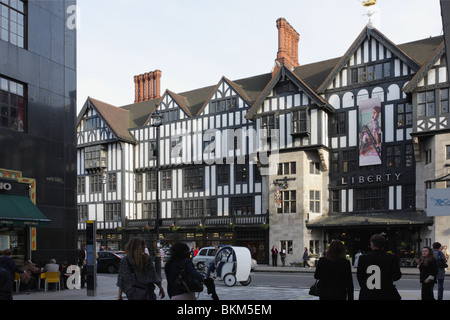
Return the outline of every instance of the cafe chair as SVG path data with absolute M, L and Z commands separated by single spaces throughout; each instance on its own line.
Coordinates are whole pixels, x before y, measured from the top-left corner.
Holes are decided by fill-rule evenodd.
M 16 293 L 18 293 L 20 289 L 20 284 L 21 280 L 20 278 L 20 274 L 16 272 L 15 275 L 14 283 L 16 287 Z
M 60 272 L 46 272 L 45 279 L 45 292 L 49 291 L 48 290 L 48 283 L 56 283 L 59 291 L 61 290 L 60 285 Z

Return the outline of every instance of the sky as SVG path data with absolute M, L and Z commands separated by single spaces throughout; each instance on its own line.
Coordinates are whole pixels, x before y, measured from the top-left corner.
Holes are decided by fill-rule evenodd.
M 77 113 L 81 110 L 88 96 L 120 107 L 134 102 L 134 76 L 158 69 L 162 71 L 161 94 L 167 89 L 179 93 L 217 84 L 223 75 L 232 81 L 271 72 L 275 61 L 278 48 L 278 33 L 275 21 L 283 16 L 300 35 L 299 48 L 299 63 L 302 65 L 343 56 L 368 22 L 367 8 L 362 7 L 361 0 L 172 0 L 77 0 Z M 370 8 L 376 12 L 373 17 L 376 28 L 396 45 L 443 34 L 439 0 L 378 0 L 377 5 Z

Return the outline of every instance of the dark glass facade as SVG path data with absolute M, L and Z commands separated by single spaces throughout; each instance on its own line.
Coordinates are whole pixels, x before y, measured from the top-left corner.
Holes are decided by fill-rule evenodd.
M 11 83 L 19 83 L 25 103 L 20 105 L 22 115 L 12 114 L 14 97 L 19 95 L 0 89 L 0 94 L 8 97 L 8 107 L 2 108 L 2 117 L 6 126 L 0 126 L 0 168 L 22 172 L 23 177 L 36 179 L 36 205 L 51 222 L 49 227 L 41 227 L 37 229 L 37 250 L 31 252 L 31 259 L 41 265 L 53 257 L 59 261 L 76 262 L 77 253 L 76 242 L 77 219 L 76 200 L 76 140 L 75 136 L 76 114 L 76 28 L 70 25 L 76 0 L 47 1 L 41 0 L 20 1 L 24 19 L 23 46 L 0 39 L 0 78 Z M 4 25 L 12 28 L 16 14 L 13 12 L 18 0 L 11 0 L 5 8 L 11 11 L 3 15 Z M 24 122 L 22 126 L 8 125 L 18 119 Z M 2 226 L 2 232 L 6 232 L 8 227 Z M 13 31 L 8 31 L 10 38 Z

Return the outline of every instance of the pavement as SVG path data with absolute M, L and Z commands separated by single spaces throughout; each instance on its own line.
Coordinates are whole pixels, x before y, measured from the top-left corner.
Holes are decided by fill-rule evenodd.
M 233 287 L 227 287 L 220 281 L 216 281 L 216 290 L 220 300 L 318 300 L 318 298 L 308 294 L 309 288 L 277 287 L 276 288 L 254 284 L 247 286 L 243 286 L 238 284 Z M 86 301 L 93 300 L 117 300 L 116 276 L 112 275 L 99 273 L 97 276 L 97 288 L 94 296 L 87 296 L 87 289 L 53 291 L 49 290 L 48 292 L 40 291 L 34 291 L 29 294 L 22 292 L 14 294 L 13 299 L 19 301 L 23 300 L 27 301 L 38 300 L 82 300 Z M 314 267 L 305 269 L 301 267 L 283 266 L 274 267 L 266 265 L 258 265 L 257 269 L 253 272 L 272 272 L 295 273 L 311 273 L 311 277 L 315 270 Z M 418 282 L 417 290 L 398 290 L 403 300 L 420 300 L 420 286 Z M 418 269 L 414 268 L 402 268 L 401 270 L 403 275 L 419 275 Z M 206 289 L 198 295 L 198 300 L 211 300 L 211 296 L 207 294 Z M 444 300 L 450 300 L 450 290 L 444 291 Z M 355 298 L 359 297 L 359 292 L 355 289 Z M 163 283 L 163 288 L 168 287 L 164 278 Z M 435 297 L 437 287 L 435 284 Z M 167 295 L 164 300 L 168 301 Z M 352 272 L 356 272 L 355 268 Z M 157 288 L 156 293 L 159 293 Z

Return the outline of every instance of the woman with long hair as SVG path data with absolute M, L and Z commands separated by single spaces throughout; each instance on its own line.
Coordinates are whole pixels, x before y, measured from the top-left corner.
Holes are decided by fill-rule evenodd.
M 204 281 L 205 277 L 200 273 L 196 270 L 190 258 L 190 252 L 189 248 L 186 244 L 182 243 L 176 243 L 171 250 L 171 255 L 170 259 L 166 262 L 165 269 L 166 276 L 167 282 L 167 290 L 169 297 L 173 300 L 196 300 L 195 293 L 193 292 L 186 292 L 186 290 L 183 286 L 179 286 L 176 280 L 183 269 L 184 268 L 187 274 L 196 279 L 200 281 Z
M 132 295 L 133 290 L 132 273 L 134 273 L 138 282 L 146 287 L 148 292 L 148 299 L 152 300 L 156 300 L 156 296 L 154 292 L 155 286 L 156 284 L 159 288 L 159 294 L 162 300 L 165 295 L 164 290 L 162 286 L 160 277 L 157 275 L 153 261 L 150 255 L 146 254 L 145 251 L 146 245 L 144 239 L 139 237 L 131 238 L 126 246 L 125 251 L 126 256 L 120 262 L 117 286 L 119 287 L 118 298 L 120 301 L 122 298 L 122 292 L 124 292 L 129 300 L 135 299 Z
M 438 273 L 438 269 L 436 259 L 435 260 L 433 249 L 427 246 L 422 248 L 422 260 L 418 262 L 418 267 L 420 271 L 420 283 L 422 284 L 421 295 L 422 300 L 435 300 L 433 292 L 434 283 L 436 283 L 436 277 Z
M 352 277 L 350 261 L 346 259 L 346 249 L 343 243 L 338 240 L 333 240 L 330 244 L 325 257 L 320 258 L 313 278 L 320 280 L 318 286 L 320 291 L 319 296 L 320 300 L 354 300 L 354 289 Z

